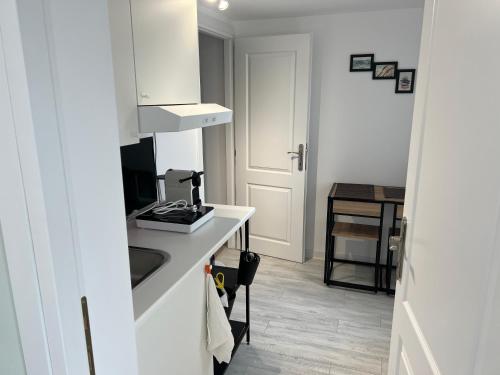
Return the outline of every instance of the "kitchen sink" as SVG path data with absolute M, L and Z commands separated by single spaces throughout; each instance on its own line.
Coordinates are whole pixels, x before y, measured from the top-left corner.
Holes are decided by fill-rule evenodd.
M 170 261 L 170 255 L 169 253 L 157 250 L 135 247 L 129 247 L 129 255 L 132 290 L 144 281 L 155 272 L 165 265 Z

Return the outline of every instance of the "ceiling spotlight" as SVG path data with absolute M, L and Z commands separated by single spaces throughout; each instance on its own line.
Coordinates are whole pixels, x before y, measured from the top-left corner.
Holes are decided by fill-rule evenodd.
M 229 6 L 229 4 L 228 0 L 220 0 L 218 5 L 218 9 L 221 11 L 222 11 L 226 10 Z

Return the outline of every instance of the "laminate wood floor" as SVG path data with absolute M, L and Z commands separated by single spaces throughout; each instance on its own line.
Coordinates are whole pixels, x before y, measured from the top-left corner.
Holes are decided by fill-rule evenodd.
M 385 375 L 388 362 L 393 305 L 393 299 L 380 292 L 378 295 L 324 286 L 323 281 L 323 262 L 319 259 L 313 259 L 304 264 L 298 264 L 268 257 L 262 257 L 260 266 L 251 289 L 251 345 L 242 343 L 226 374 L 231 375 L 270 375 L 278 374 L 301 375 Z M 216 258 L 228 266 L 238 267 L 239 251 L 223 249 Z M 245 313 L 245 300 L 243 289 L 238 294 L 231 318 L 244 321 Z M 355 275 L 350 280 L 358 278 L 371 280 L 372 275 L 356 269 L 338 269 L 346 275 Z

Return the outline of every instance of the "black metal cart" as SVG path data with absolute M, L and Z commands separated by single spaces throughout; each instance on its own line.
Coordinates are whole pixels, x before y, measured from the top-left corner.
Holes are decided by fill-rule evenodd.
M 234 339 L 234 346 L 231 359 L 233 358 L 245 336 L 246 338 L 247 344 L 250 344 L 250 286 L 251 282 L 245 285 L 246 311 L 245 322 L 238 321 L 230 319 L 232 308 L 237 292 L 242 284 L 241 277 L 238 277 L 239 272 L 239 268 L 235 268 L 222 266 L 217 266 L 213 265 L 215 260 L 216 259 L 212 258 L 212 274 L 214 277 L 219 273 L 224 274 L 224 287 L 229 297 L 229 306 L 226 310 L 226 315 L 228 317 Z M 230 365 L 230 363 L 219 363 L 214 357 L 214 375 L 223 375 Z M 248 254 L 249 250 L 249 221 L 245 221 L 245 247 L 243 251 Z M 241 237 L 241 230 L 240 232 L 240 239 Z

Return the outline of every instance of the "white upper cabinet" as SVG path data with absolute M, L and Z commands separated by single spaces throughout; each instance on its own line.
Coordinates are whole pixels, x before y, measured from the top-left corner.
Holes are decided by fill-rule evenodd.
M 200 83 L 198 37 L 197 12 L 197 0 L 131 0 L 132 19 L 135 61 L 138 105 L 167 105 L 200 103 Z
M 108 0 L 113 61 L 114 78 L 115 86 L 117 111 L 119 127 L 119 137 L 121 146 L 139 142 L 139 130 L 135 75 L 132 31 L 130 5 L 128 1 L 120 0 Z

